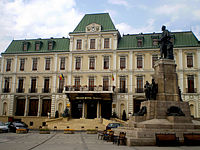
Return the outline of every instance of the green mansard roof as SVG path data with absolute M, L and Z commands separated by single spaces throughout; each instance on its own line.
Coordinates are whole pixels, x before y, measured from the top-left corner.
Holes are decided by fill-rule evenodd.
M 85 15 L 77 26 L 72 33 L 76 33 L 85 32 L 85 30 L 86 26 L 93 23 L 100 24 L 102 28 L 102 31 L 111 31 L 116 30 L 116 29 L 111 19 L 109 14 L 107 13 L 101 13 L 99 14 L 87 14 Z
M 151 39 L 155 38 L 159 39 L 161 37 L 161 33 L 153 33 L 149 34 L 139 34 L 125 35 L 119 39 L 118 45 L 118 49 L 149 49 L 157 48 L 160 46 L 153 46 L 153 40 Z M 187 32 L 171 32 L 172 37 L 174 41 L 174 46 L 175 48 L 182 47 L 193 47 L 200 46 L 200 43 L 193 33 L 194 32 L 189 31 Z M 143 43 L 144 44 L 140 47 L 137 46 L 137 41 L 138 39 L 142 39 Z
M 53 38 L 49 39 L 40 39 L 22 40 L 13 40 L 4 53 L 5 54 L 10 54 L 31 53 L 41 53 L 58 52 L 69 51 L 69 38 Z M 53 48 L 52 50 L 48 50 L 48 44 L 49 42 L 53 42 Z M 23 45 L 24 43 L 28 43 L 28 48 L 27 50 L 23 50 Z M 38 50 L 36 50 L 36 43 L 40 42 L 40 49 Z

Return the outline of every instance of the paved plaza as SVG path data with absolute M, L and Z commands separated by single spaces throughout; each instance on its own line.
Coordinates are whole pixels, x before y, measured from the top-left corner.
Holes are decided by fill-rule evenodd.
M 115 145 L 110 142 L 107 142 L 102 140 L 98 140 L 96 134 L 87 134 L 84 132 L 78 132 L 74 134 L 63 134 L 63 132 L 51 132 L 51 134 L 41 134 L 40 135 L 38 131 L 31 131 L 31 132 L 27 134 L 5 133 L 1 133 L 0 136 L 0 150 L 199 150 L 200 146 L 193 146 L 185 147 L 187 146 L 175 147 L 168 147 L 146 146 L 131 146 L 133 147 L 124 146 L 120 145 L 120 146 Z

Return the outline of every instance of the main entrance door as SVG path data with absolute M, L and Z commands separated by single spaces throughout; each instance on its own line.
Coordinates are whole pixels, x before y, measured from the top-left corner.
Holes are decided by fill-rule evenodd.
M 82 101 L 76 100 L 72 101 L 71 102 L 71 114 L 72 118 L 81 118 L 82 117 L 82 113 L 83 105 Z
M 89 101 L 85 102 L 87 103 L 87 119 L 93 119 L 97 117 L 97 102 L 94 100 Z

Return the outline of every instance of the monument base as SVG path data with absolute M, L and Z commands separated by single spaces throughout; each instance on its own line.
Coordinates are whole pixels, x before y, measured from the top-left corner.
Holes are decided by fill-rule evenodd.
M 184 143 L 184 134 L 190 133 L 196 133 L 200 134 L 200 121 L 196 121 L 191 119 L 189 104 L 185 102 L 180 101 L 178 86 L 178 77 L 176 71 L 176 65 L 174 60 L 164 59 L 159 59 L 155 64 L 154 68 L 155 72 L 153 76 L 158 87 L 158 92 L 156 96 L 156 100 L 145 101 L 141 103 L 141 113 L 137 113 L 136 115 L 143 115 L 141 116 L 132 116 L 127 123 L 127 127 L 122 127 L 114 129 L 115 134 L 119 134 L 121 132 L 126 132 L 127 141 L 127 145 L 131 146 L 132 145 L 156 145 L 156 134 L 175 134 L 179 139 L 180 143 Z

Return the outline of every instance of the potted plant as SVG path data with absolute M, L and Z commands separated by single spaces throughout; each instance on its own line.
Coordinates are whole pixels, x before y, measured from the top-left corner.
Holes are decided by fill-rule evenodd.
M 97 134 L 97 130 L 95 129 L 88 129 L 86 130 L 87 134 Z
M 43 134 L 50 134 L 50 130 L 47 128 L 43 128 L 39 129 L 41 131 L 38 133 Z

